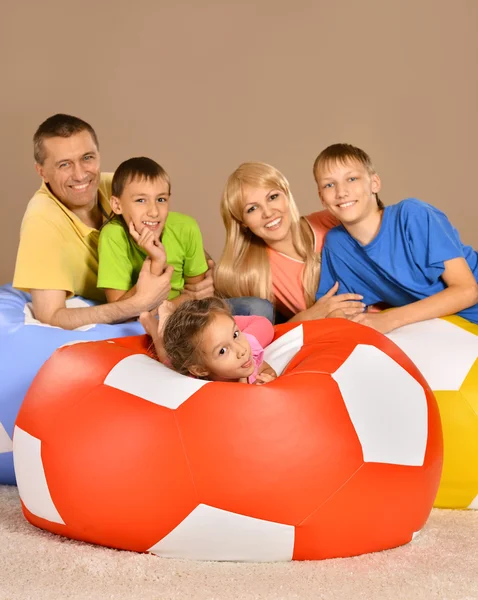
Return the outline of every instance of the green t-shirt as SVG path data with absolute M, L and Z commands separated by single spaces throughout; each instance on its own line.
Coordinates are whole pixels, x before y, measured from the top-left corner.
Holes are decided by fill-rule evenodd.
M 147 255 L 136 243 L 131 237 L 122 220 L 115 218 L 104 226 L 100 233 L 98 245 L 99 264 L 97 287 L 128 291 L 135 285 L 144 260 Z M 161 241 L 165 249 L 168 264 L 174 267 L 174 271 L 171 280 L 171 289 L 168 299 L 174 299 L 180 294 L 184 287 L 184 278 L 195 277 L 206 272 L 208 267 L 205 256 L 200 229 L 194 218 L 177 212 L 169 212 L 161 237 Z

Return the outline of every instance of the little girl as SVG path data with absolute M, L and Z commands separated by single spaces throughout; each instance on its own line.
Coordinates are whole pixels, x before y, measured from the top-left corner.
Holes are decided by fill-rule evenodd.
M 277 377 L 276 372 L 263 360 L 264 346 L 271 342 L 273 337 L 273 327 L 268 319 L 256 316 L 248 317 L 235 317 L 238 322 L 242 320 L 243 331 L 240 330 L 226 303 L 218 298 L 210 297 L 200 300 L 188 300 L 172 312 L 168 302 L 164 302 L 158 309 L 159 323 L 148 313 L 143 313 L 140 319 L 147 333 L 151 336 L 160 360 L 166 355 L 167 361 L 179 373 L 213 381 L 233 381 L 259 385 L 270 382 Z

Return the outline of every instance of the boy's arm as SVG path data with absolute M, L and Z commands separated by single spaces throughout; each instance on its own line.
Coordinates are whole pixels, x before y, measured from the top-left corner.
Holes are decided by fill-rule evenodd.
M 185 282 L 183 293 L 187 293 L 190 299 L 201 299 L 214 296 L 215 294 L 213 274 L 214 263 L 204 248 L 201 232 L 198 223 L 193 219 L 189 217 L 187 227 L 184 228 L 185 235 L 183 241 L 185 252 L 184 268 Z M 201 275 L 195 276 L 202 271 Z
M 215 295 L 214 280 L 214 268 L 215 264 L 213 260 L 211 259 L 207 260 L 208 269 L 201 280 L 195 282 L 193 281 L 186 280 L 184 290 L 184 292 L 188 294 L 191 299 L 202 299 L 207 297 L 211 297 Z
M 177 307 L 187 300 L 196 299 L 201 299 L 203 298 L 198 298 L 193 294 L 186 289 L 186 285 L 194 285 L 199 283 L 205 280 L 206 273 L 193 277 L 185 277 L 185 288 L 181 291 L 180 295 L 170 301 L 175 307 Z M 208 297 L 207 295 L 203 297 Z
M 150 310 L 166 299 L 169 293 L 172 268 L 168 267 L 160 278 L 151 273 L 151 262 L 148 258 L 144 263 L 138 279 L 135 293 L 129 297 L 114 303 L 82 308 L 66 308 L 66 290 L 47 290 L 31 289 L 33 311 L 36 319 L 44 323 L 67 329 L 75 329 L 82 326 L 92 324 L 109 324 L 121 322 L 138 316 L 141 312 Z
M 381 313 L 364 313 L 355 317 L 354 321 L 367 325 L 383 333 L 389 332 L 404 325 L 453 314 L 472 306 L 478 302 L 478 285 L 472 272 L 464 258 L 459 257 L 444 261 L 444 270 L 441 277 L 447 286 L 447 288 L 431 296 L 401 307 L 393 308 Z
M 104 290 L 106 298 L 108 303 L 118 302 L 120 299 L 125 300 L 129 298 L 135 294 L 136 290 L 136 285 L 126 291 L 116 289 L 106 288 Z M 152 267 L 150 271 L 153 271 Z

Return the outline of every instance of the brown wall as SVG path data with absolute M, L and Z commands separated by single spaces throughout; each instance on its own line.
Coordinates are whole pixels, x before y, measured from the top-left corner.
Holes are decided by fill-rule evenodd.
M 172 179 L 174 209 L 194 215 L 200 223 L 208 250 L 218 258 L 225 237 L 217 206 L 226 177 L 243 160 L 263 160 L 285 172 L 302 212 L 306 213 L 319 208 L 310 168 L 317 153 L 328 144 L 343 140 L 363 147 L 372 155 L 384 182 L 381 196 L 387 204 L 414 195 L 446 211 L 466 242 L 478 247 L 476 178 L 478 126 L 478 2 L 474 0 L 211 0 L 136 0 L 123 10 L 118 2 L 85 1 L 80 3 L 46 0 L 40 3 L 17 1 L 3 4 L 0 18 L 1 70 L 1 113 L 3 185 L 0 283 L 11 281 L 22 214 L 39 181 L 33 169 L 31 138 L 40 121 L 57 112 L 68 112 L 89 121 L 96 129 L 101 143 L 103 170 L 113 170 L 120 161 L 135 155 L 149 155 L 165 166 Z

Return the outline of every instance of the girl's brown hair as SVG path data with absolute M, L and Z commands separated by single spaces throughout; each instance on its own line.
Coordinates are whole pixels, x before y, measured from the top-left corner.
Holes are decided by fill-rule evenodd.
M 233 318 L 229 306 L 221 299 L 214 296 L 199 300 L 188 300 L 181 304 L 167 320 L 163 332 L 163 342 L 164 348 L 174 369 L 180 373 L 186 375 L 190 374 L 192 366 L 201 365 L 202 359 L 202 353 L 200 345 L 201 334 L 217 314 L 224 314 Z

